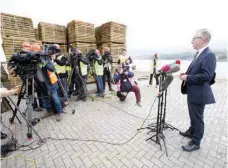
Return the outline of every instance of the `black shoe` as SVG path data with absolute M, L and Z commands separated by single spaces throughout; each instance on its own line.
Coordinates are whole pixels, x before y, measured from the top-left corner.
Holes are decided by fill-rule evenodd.
M 7 136 L 7 134 L 1 132 L 1 139 L 5 139 Z
M 185 137 L 192 138 L 193 138 L 193 135 L 189 133 L 191 132 L 188 130 L 185 132 L 179 131 L 179 134 Z
M 81 97 L 77 97 L 76 101 L 80 101 L 81 99 Z
M 196 145 L 191 141 L 187 144 L 189 145 L 183 146 L 182 147 L 182 148 L 184 151 L 191 152 L 195 150 L 199 150 L 200 149 L 200 145 Z

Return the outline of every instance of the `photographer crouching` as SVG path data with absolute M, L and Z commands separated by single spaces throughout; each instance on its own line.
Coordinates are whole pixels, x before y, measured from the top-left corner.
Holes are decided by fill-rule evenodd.
M 75 83 L 77 88 L 78 94 L 76 101 L 82 100 L 83 102 L 87 101 L 87 83 L 88 75 L 87 77 L 88 67 L 88 61 L 87 57 L 83 56 L 82 52 L 78 49 L 74 48 L 72 48 L 70 53 L 72 65 L 73 71 L 72 78 L 71 76 L 70 92 L 69 90 L 70 95 L 71 95 L 73 91 L 73 87 Z
M 134 92 L 135 94 L 136 99 L 136 103 L 140 108 L 141 106 L 141 96 L 140 89 L 138 85 L 134 80 L 134 73 L 129 71 L 130 68 L 129 65 L 123 64 L 123 67 L 119 69 L 121 70 L 116 70 L 116 71 L 113 78 L 118 87 L 117 92 L 117 97 L 119 97 L 120 101 L 124 101 L 126 98 L 129 92 Z

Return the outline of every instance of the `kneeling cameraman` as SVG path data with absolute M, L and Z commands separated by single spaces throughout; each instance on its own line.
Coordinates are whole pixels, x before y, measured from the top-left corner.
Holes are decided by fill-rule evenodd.
M 141 95 L 139 86 L 138 86 L 134 80 L 134 73 L 129 71 L 129 67 L 125 65 L 123 67 L 123 71 L 122 68 L 119 72 L 119 70 L 116 70 L 116 71 L 113 78 L 118 87 L 117 95 L 120 99 L 120 101 L 124 101 L 125 100 L 127 95 L 125 95 L 121 92 L 124 92 L 128 94 L 130 92 L 134 92 L 135 94 L 136 99 L 136 103 L 140 108 L 141 106 Z

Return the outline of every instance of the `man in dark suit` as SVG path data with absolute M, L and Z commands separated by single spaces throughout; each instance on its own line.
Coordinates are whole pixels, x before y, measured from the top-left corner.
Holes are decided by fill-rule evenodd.
M 197 52 L 192 62 L 188 68 L 186 73 L 181 73 L 179 77 L 183 81 L 181 90 L 183 94 L 187 94 L 187 100 L 189 112 L 190 120 L 190 125 L 189 129 L 185 132 L 179 132 L 182 136 L 191 138 L 191 140 L 186 146 L 182 146 L 183 150 L 191 152 L 200 148 L 200 143 L 204 133 L 204 113 L 205 105 L 215 103 L 215 99 L 210 85 L 213 83 L 215 77 L 216 59 L 215 54 L 209 49 L 208 44 L 211 38 L 211 34 L 206 29 L 198 30 L 192 40 L 193 47 Z

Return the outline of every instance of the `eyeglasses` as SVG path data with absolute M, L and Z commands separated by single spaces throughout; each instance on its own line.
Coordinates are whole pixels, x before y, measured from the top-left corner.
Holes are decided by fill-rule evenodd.
M 204 38 L 200 36 L 195 36 L 197 37 L 193 37 L 193 40 L 200 38 Z

